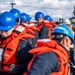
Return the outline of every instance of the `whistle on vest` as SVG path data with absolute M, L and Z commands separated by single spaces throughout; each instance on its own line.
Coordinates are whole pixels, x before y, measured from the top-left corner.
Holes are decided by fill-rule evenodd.
M 17 66 L 15 64 L 11 64 L 9 67 L 10 72 L 14 71 L 12 70 Z

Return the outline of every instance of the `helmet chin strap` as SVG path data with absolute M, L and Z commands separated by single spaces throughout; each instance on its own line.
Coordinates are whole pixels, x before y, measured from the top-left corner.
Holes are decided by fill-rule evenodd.
M 19 24 L 20 26 L 21 19 L 19 18 L 18 26 Z

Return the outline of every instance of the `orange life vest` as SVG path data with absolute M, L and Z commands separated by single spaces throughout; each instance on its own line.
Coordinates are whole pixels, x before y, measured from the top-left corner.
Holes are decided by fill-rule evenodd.
M 0 46 L 3 51 L 1 57 L 2 55 L 2 59 L 0 59 L 0 72 L 8 72 L 9 74 L 10 70 L 9 67 L 11 64 L 15 64 L 16 66 L 15 62 L 16 64 L 16 60 L 15 55 L 18 45 L 18 44 L 20 40 L 25 40 L 27 38 L 34 38 L 34 36 L 29 34 L 26 34 L 26 30 L 21 27 L 22 30 L 21 31 L 20 28 L 20 26 L 17 26 L 15 30 L 18 31 L 19 29 L 20 31 L 19 32 L 21 33 L 17 34 L 16 32 L 12 32 L 11 36 L 10 36 L 5 40 L 3 42 L 2 41 L 0 45 L 2 46 Z
M 42 41 L 38 41 L 37 44 L 37 45 L 41 47 L 36 48 L 33 49 L 29 51 L 29 53 L 34 54 L 34 58 L 32 60 L 29 64 L 28 67 L 28 71 L 29 71 L 33 61 L 36 56 L 42 53 L 47 52 L 54 52 L 56 55 L 58 59 L 60 67 L 58 71 L 59 72 L 54 72 L 49 75 L 68 75 L 68 64 L 69 58 L 67 53 L 64 49 L 64 47 L 63 49 L 60 45 L 56 44 L 58 43 L 52 40 L 45 40 L 44 38 L 44 43 L 42 39 Z M 27 73 L 23 74 L 26 75 L 26 74 Z M 46 41 L 47 41 L 47 42 L 46 43 Z M 40 45 L 41 43 L 41 46 Z
M 55 27 L 58 25 L 54 22 L 50 22 L 51 25 Z
M 39 31 L 38 27 L 37 29 L 34 23 L 28 23 L 28 24 L 24 26 L 24 23 L 21 24 L 25 27 L 26 31 L 27 32 L 33 35 L 35 34 L 34 30 Z
M 50 38 L 52 30 L 53 30 L 53 28 L 49 21 L 46 21 L 39 23 L 37 27 L 39 30 L 44 26 L 47 26 L 49 30 L 48 33 L 47 37 Z

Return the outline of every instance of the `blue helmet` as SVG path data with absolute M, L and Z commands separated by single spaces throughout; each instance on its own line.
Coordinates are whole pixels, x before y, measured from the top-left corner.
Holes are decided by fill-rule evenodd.
M 5 12 L 1 14 L 0 17 L 0 30 L 9 30 L 15 26 L 16 24 L 16 20 L 14 16 L 11 12 Z
M 41 12 L 37 12 L 35 15 L 35 20 L 38 20 L 40 18 L 44 18 L 44 14 Z
M 31 19 L 31 18 L 28 14 L 28 21 L 32 20 Z
M 10 10 L 11 14 L 12 12 L 13 14 L 14 15 L 16 19 L 20 18 L 21 15 L 19 10 L 14 8 Z
M 68 26 L 64 24 L 61 24 L 57 26 L 57 28 L 56 26 L 52 32 L 52 34 L 60 34 L 68 36 L 72 41 L 73 44 L 74 42 L 74 37 L 72 33 L 72 32 Z
M 25 22 L 29 21 L 29 15 L 25 13 L 21 13 L 21 22 Z
M 48 20 L 52 22 L 54 20 L 48 15 L 47 15 L 43 18 L 46 20 Z

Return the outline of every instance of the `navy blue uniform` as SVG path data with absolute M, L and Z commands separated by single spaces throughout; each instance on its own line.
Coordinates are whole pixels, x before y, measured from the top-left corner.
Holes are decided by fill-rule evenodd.
M 32 47 L 27 41 L 22 40 L 21 39 L 18 45 L 17 51 L 15 55 L 16 59 L 17 62 L 15 63 L 19 64 L 19 66 L 14 68 L 12 71 L 12 74 L 6 73 L 1 73 L 0 71 L 0 75 L 22 75 L 23 72 L 27 71 L 27 67 L 28 63 L 31 59 L 31 58 L 34 56 L 28 53 L 28 51 L 33 48 Z M 2 40 L 4 40 L 3 38 Z
M 39 37 L 38 34 L 39 33 L 35 30 L 34 29 L 35 34 L 33 35 L 36 37 L 32 39 L 32 47 L 34 48 Z
M 35 58 L 33 62 L 30 70 L 28 74 L 29 75 L 49 75 L 53 72 L 58 72 L 60 66 L 59 65 L 58 59 L 55 53 L 53 52 L 47 52 L 43 53 L 39 55 Z M 61 45 L 66 51 L 67 51 L 63 46 Z M 68 53 L 69 52 L 67 52 L 67 53 Z
M 47 26 L 43 26 L 40 30 L 39 37 L 39 39 L 43 39 L 47 38 L 48 32 L 49 30 Z

